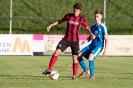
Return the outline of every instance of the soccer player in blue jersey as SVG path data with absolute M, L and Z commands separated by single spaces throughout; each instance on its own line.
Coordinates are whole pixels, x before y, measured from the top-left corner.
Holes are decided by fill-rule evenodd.
M 90 35 L 87 39 L 88 41 L 92 41 L 90 42 L 92 43 L 82 49 L 79 53 L 78 58 L 79 63 L 83 69 L 84 71 L 78 76 L 81 77 L 82 77 L 87 74 L 90 74 L 89 79 L 94 79 L 94 58 L 96 58 L 100 53 L 103 49 L 104 47 L 103 55 L 101 56 L 105 57 L 107 55 L 108 39 L 108 35 L 106 26 L 101 22 L 103 14 L 103 12 L 99 10 L 95 11 L 95 24 L 92 25 L 91 28 L 92 33 L 97 37 L 95 39 L 91 39 Z M 82 57 L 83 55 L 87 60 L 88 58 L 89 64 L 89 70 L 87 67 Z

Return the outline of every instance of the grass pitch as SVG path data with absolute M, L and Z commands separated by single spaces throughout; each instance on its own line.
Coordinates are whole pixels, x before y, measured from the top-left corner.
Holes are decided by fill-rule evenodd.
M 89 76 L 86 76 L 82 78 L 77 78 L 75 81 L 71 80 L 72 72 L 72 60 L 71 56 L 60 56 L 58 60 L 53 69 L 58 71 L 60 75 L 59 79 L 57 80 L 49 80 L 51 79 L 47 76 L 42 75 L 42 73 L 46 68 L 47 70 L 48 63 L 49 65 L 50 56 L 0 56 L 0 88 L 132 88 L 133 86 L 133 57 L 109 57 L 103 58 L 99 57 L 96 59 L 95 60 L 95 75 L 96 79 L 94 80 L 89 80 L 87 77 Z M 78 76 L 82 71 L 82 70 L 80 66 L 79 67 Z M 88 65 L 88 61 L 86 60 L 85 61 Z

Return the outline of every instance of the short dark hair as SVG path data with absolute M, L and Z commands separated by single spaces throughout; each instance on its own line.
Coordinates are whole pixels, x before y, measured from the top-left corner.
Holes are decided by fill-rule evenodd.
M 96 12 L 95 10 L 95 14 L 99 14 L 103 15 L 103 12 L 101 10 L 97 10 Z
M 82 10 L 82 4 L 80 3 L 75 3 L 77 4 L 73 5 L 73 9 L 78 9 Z

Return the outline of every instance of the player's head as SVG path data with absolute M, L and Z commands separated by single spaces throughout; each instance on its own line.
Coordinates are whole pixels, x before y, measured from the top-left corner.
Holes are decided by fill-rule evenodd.
M 76 17 L 79 16 L 82 9 L 82 4 L 80 3 L 76 3 L 73 7 L 74 14 Z
M 103 12 L 99 10 L 98 10 L 96 11 L 95 12 L 95 19 L 96 23 L 101 23 L 102 18 L 103 14 Z

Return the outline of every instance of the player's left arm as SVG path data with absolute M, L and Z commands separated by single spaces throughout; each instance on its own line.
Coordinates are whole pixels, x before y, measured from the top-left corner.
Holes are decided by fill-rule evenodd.
M 93 40 L 94 38 L 95 40 L 95 36 L 91 31 L 89 27 L 86 27 L 86 29 L 89 33 Z
M 90 28 L 89 27 L 88 23 L 84 17 L 83 16 L 83 20 L 81 24 L 84 26 L 92 38 L 93 39 L 95 39 L 95 35 L 92 33 Z
M 90 37 L 89 35 L 86 40 L 82 41 L 81 45 L 82 43 L 82 45 L 86 43 L 86 42 L 90 42 L 92 39 L 91 35 Z
M 104 37 L 105 41 L 105 45 L 104 50 L 102 57 L 106 57 L 107 56 L 107 52 L 109 40 L 108 39 L 108 35 L 105 35 Z

